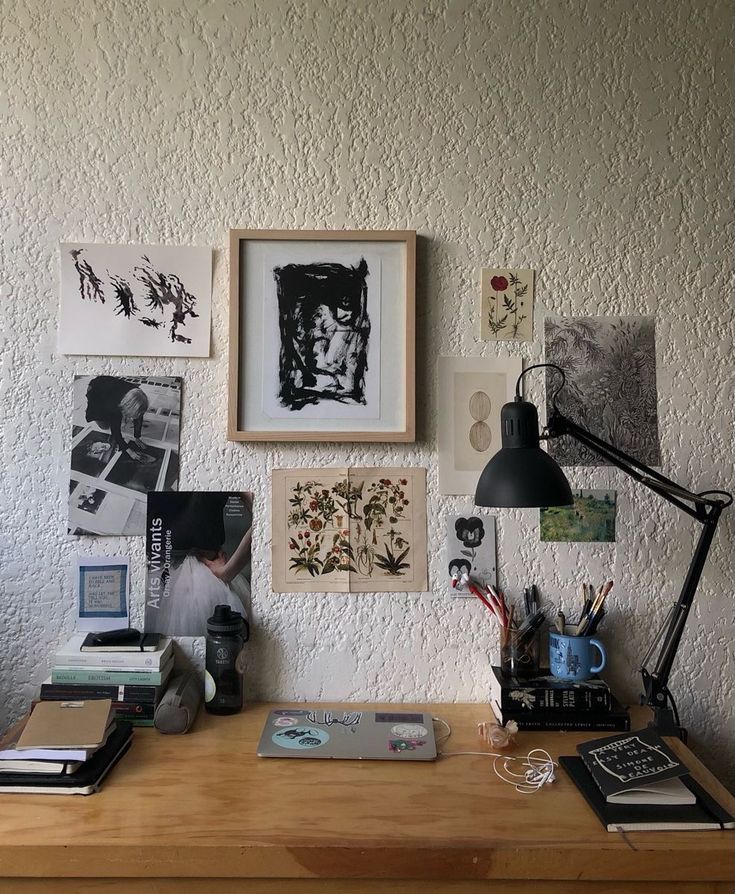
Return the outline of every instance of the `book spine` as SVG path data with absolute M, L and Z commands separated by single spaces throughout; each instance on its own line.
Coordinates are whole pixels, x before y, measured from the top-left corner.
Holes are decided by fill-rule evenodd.
M 102 669 L 113 671 L 135 671 L 140 672 L 159 671 L 170 658 L 170 648 L 162 652 L 153 653 L 141 652 L 89 652 L 57 653 L 54 658 L 54 664 L 58 666 L 72 666 L 81 668 Z
M 572 688 L 555 688 L 522 688 L 509 690 L 504 688 L 501 695 L 501 710 L 517 713 L 528 711 L 528 713 L 550 711 L 609 711 L 612 706 L 610 690 L 595 690 L 582 687 Z M 510 696 L 510 692 L 521 692 L 521 696 L 514 698 Z
M 54 668 L 51 675 L 52 683 L 57 684 L 65 683 L 80 684 L 105 684 L 118 686 L 123 685 L 143 685 L 158 686 L 162 684 L 169 673 L 155 672 L 124 672 L 98 671 L 86 669 L 66 669 Z
M 609 714 L 599 714 L 582 717 L 542 714 L 523 714 L 516 712 L 511 713 L 503 712 L 503 723 L 513 719 L 521 730 L 553 730 L 570 731 L 574 730 L 593 731 L 628 731 L 630 727 L 630 719 L 628 715 Z
M 155 713 L 155 706 L 151 704 L 136 704 L 117 702 L 112 702 L 114 707 L 117 719 L 127 720 L 134 723 L 140 720 L 148 720 L 152 721 Z
M 119 686 L 109 685 L 82 684 L 74 685 L 47 683 L 41 685 L 40 695 L 42 700 L 49 701 L 61 700 L 100 699 L 108 698 L 119 703 L 129 703 L 152 704 L 156 703 L 160 694 L 160 687 L 155 686 L 131 685 L 123 685 Z

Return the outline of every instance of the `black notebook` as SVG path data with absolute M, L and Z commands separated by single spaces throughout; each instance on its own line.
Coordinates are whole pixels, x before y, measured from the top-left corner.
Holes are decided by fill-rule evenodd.
M 91 794 L 98 791 L 103 779 L 129 748 L 133 735 L 133 728 L 129 722 L 117 721 L 116 728 L 109 736 L 106 743 L 98 750 L 73 773 L 40 777 L 36 774 L 28 773 L 3 773 L 0 777 L 0 792 L 42 794 Z
M 662 831 L 698 831 L 735 829 L 735 820 L 707 791 L 688 775 L 681 777 L 682 782 L 695 794 L 696 803 L 691 805 L 625 805 L 608 803 L 580 757 L 562 756 L 558 760 L 609 832 Z

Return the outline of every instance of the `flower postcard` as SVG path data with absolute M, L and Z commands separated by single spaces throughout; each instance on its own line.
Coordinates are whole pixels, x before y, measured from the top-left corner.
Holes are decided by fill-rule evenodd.
M 449 515 L 446 521 L 446 554 L 448 577 L 448 586 L 450 595 L 458 597 L 473 597 L 467 588 L 459 590 L 451 586 L 451 579 L 455 573 L 461 578 L 465 572 L 482 587 L 497 584 L 496 567 L 496 539 L 495 520 L 493 516 L 479 515 L 468 512 L 461 515 Z
M 506 340 L 531 341 L 533 337 L 534 270 L 525 269 L 495 269 L 483 268 L 481 272 L 481 339 L 493 341 Z
M 272 587 L 274 592 L 368 592 L 423 591 L 427 589 L 426 506 L 426 471 L 418 468 L 323 468 L 319 469 L 282 469 L 273 471 Z

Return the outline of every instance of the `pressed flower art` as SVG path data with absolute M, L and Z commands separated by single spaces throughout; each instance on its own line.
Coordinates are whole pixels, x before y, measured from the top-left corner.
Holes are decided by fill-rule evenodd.
M 481 271 L 481 338 L 485 340 L 507 340 L 530 341 L 533 336 L 534 271 L 523 269 L 507 269 L 499 270 L 486 268 Z

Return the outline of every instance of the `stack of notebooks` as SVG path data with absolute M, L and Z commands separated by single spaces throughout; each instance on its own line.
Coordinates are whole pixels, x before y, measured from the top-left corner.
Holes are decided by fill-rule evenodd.
M 94 646 L 94 635 L 77 634 L 55 655 L 51 676 L 42 684 L 40 696 L 43 701 L 111 699 L 117 717 L 138 726 L 153 726 L 154 713 L 175 664 L 171 639 L 151 635 L 142 647 Z
M 111 701 L 107 700 L 57 702 L 40 702 L 0 739 L 0 792 L 43 794 L 91 794 L 98 790 L 103 779 L 129 747 L 133 733 L 131 724 L 116 720 Z
M 559 761 L 608 831 L 697 831 L 735 828 L 735 821 L 707 791 L 689 775 L 688 769 L 677 757 L 655 730 L 648 728 L 625 735 L 601 738 L 577 746 L 578 757 L 561 756 Z
M 599 677 L 580 682 L 563 681 L 549 675 L 526 679 L 504 674 L 500 667 L 493 666 L 491 682 L 491 708 L 498 721 L 504 724 L 511 720 L 515 721 L 520 729 L 533 730 L 573 730 L 626 731 L 630 729 L 630 720 L 628 712 L 614 697 L 608 685 Z

